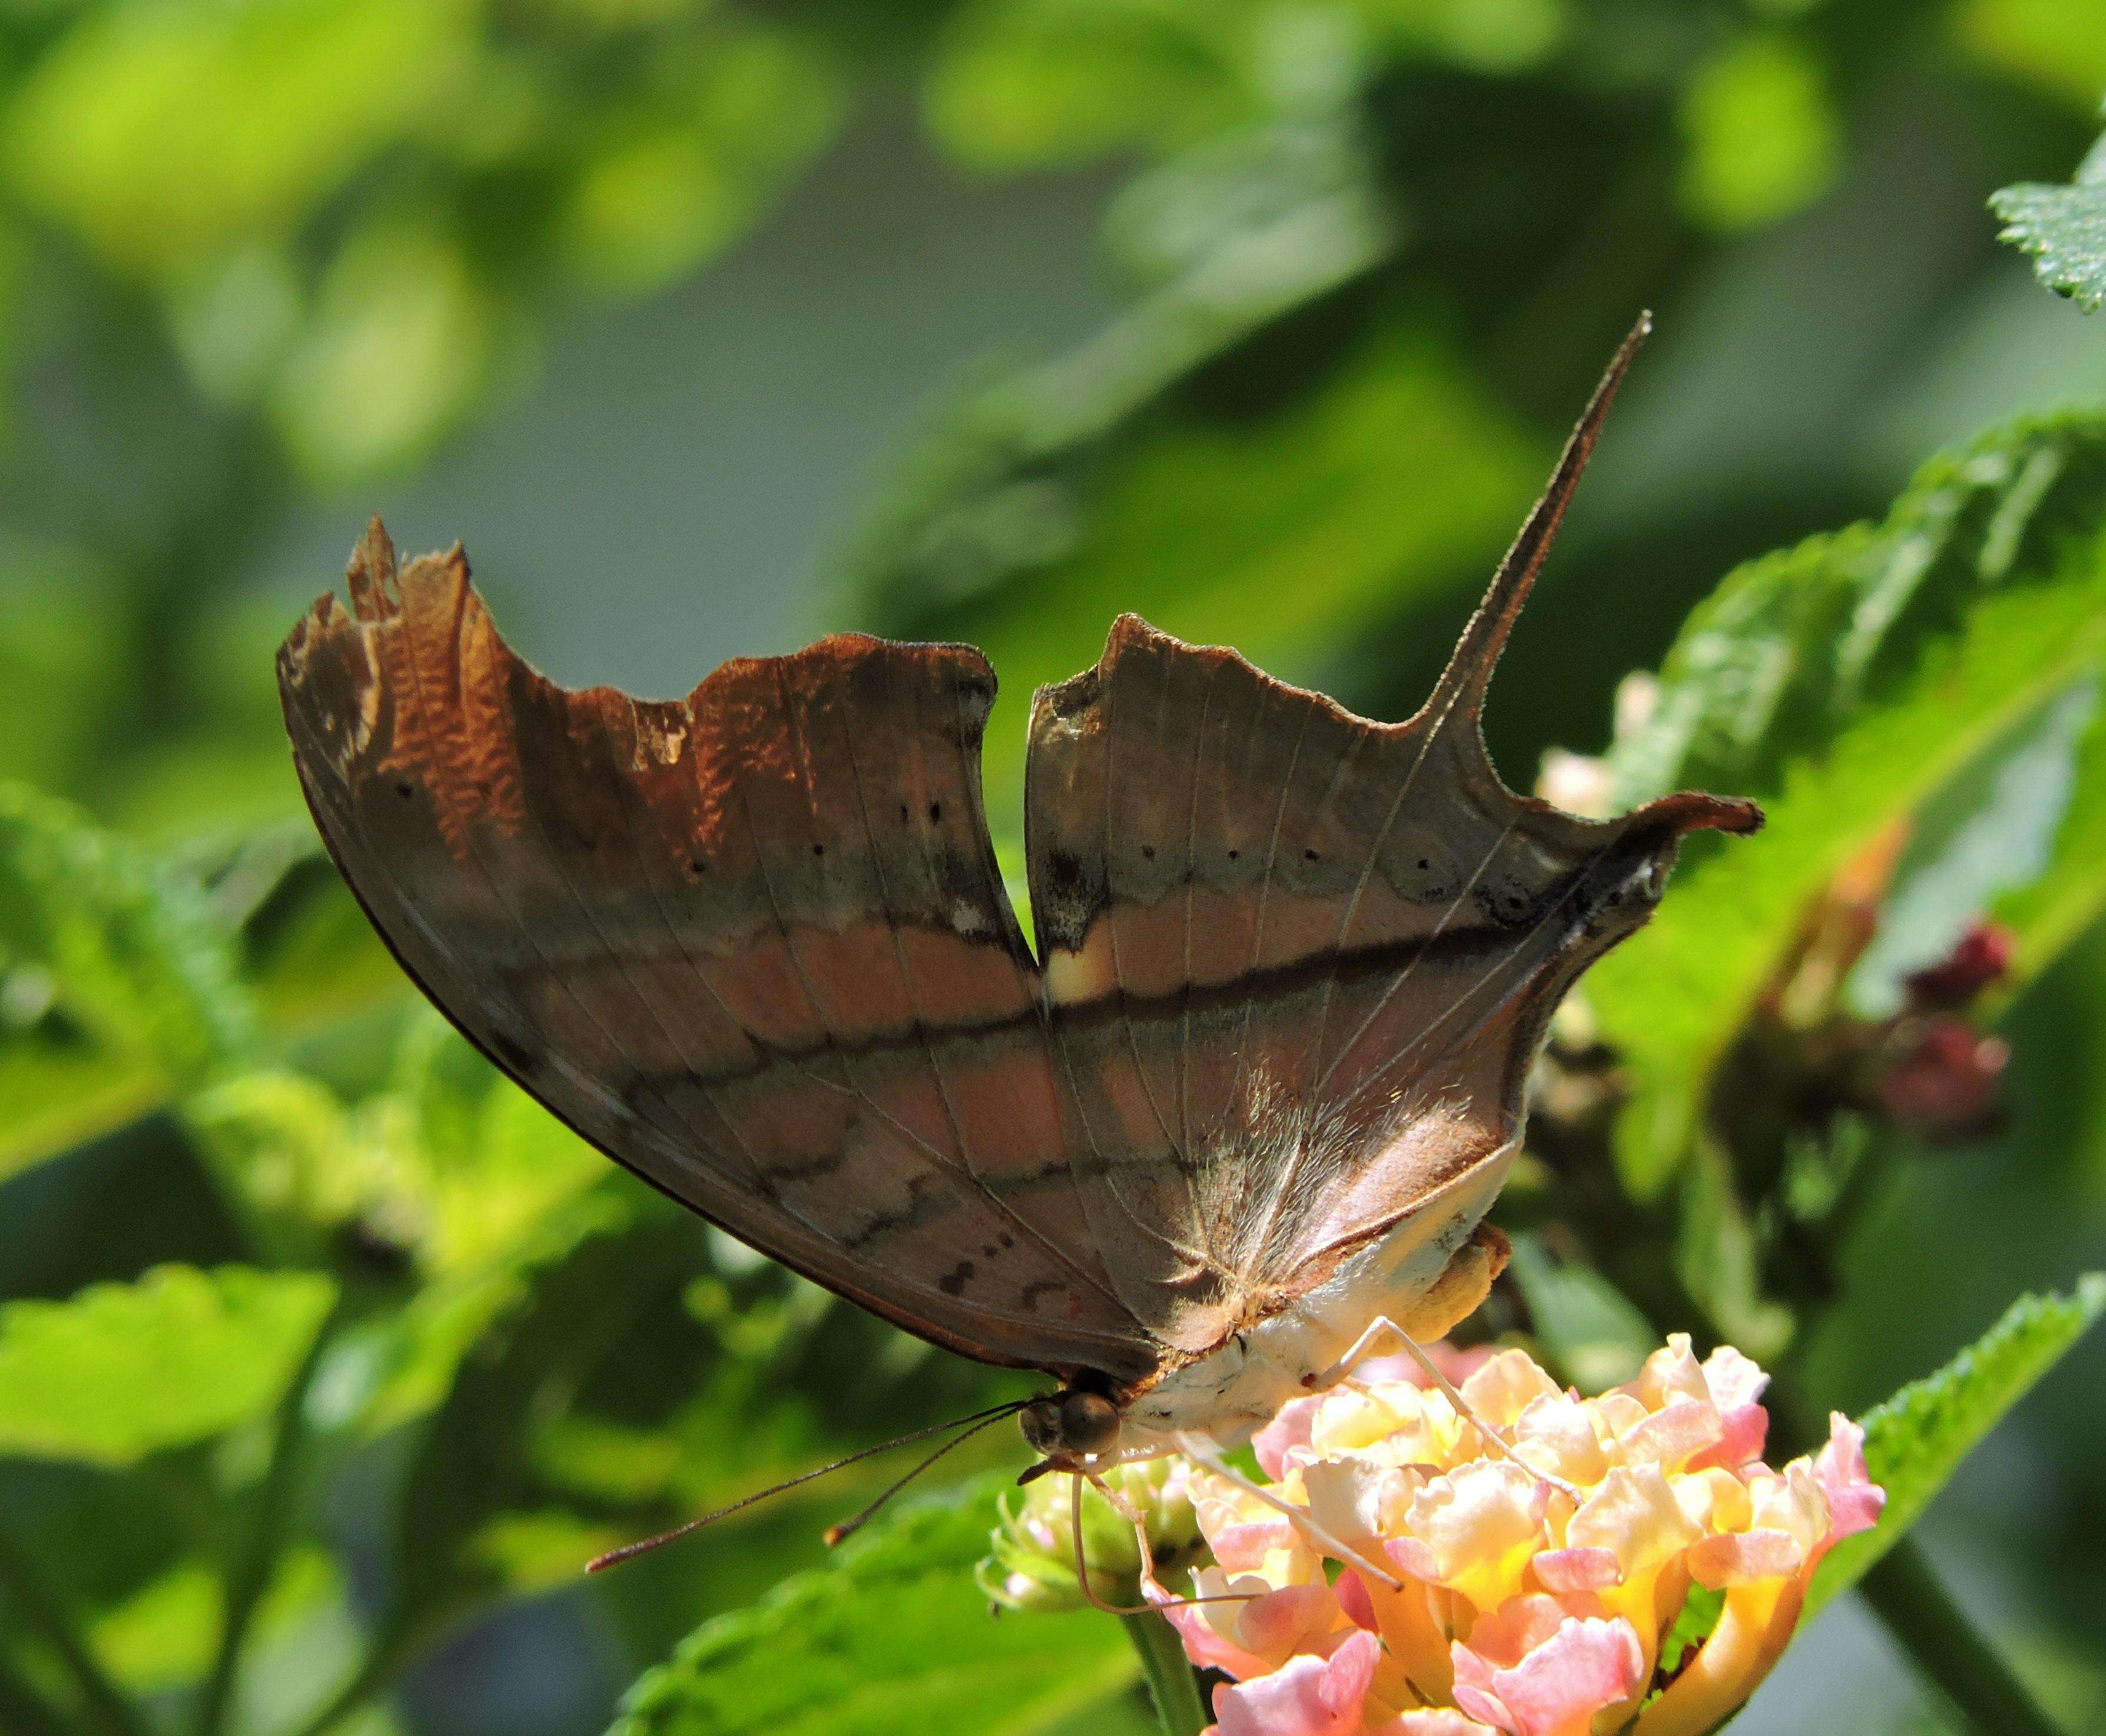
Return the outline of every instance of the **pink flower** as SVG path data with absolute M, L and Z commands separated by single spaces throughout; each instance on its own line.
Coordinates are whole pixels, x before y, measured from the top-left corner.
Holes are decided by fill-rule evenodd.
M 1863 1452 L 1864 1430 L 1838 1412 L 1830 1412 L 1830 1438 L 1813 1461 L 1814 1474 L 1823 1492 L 1829 1512 L 1830 1528 L 1814 1553 L 1817 1558 L 1843 1537 L 1872 1528 L 1884 1508 L 1885 1490 L 1871 1482 Z
M 1538 1595 L 1518 1597 L 1474 1625 L 1467 1644 L 1458 1640 L 1453 1649 L 1456 1700 L 1460 1709 L 1494 1729 L 1519 1736 L 1587 1736 L 1594 1714 L 1635 1696 L 1647 1672 L 1636 1633 L 1625 1619 L 1573 1613 L 1555 1597 Z
M 1167 1609 L 1192 1658 L 1237 1678 L 1216 1693 L 1221 1736 L 1702 1736 L 1736 1711 L 1774 1662 L 1796 1624 L 1814 1566 L 1834 1542 L 1875 1522 L 1884 1497 L 1867 1474 L 1861 1429 L 1837 1416 L 1821 1452 L 1773 1470 L 1761 1460 L 1768 1430 L 1763 1370 L 1728 1346 L 1699 1361 L 1687 1336 L 1674 1335 L 1626 1385 L 1592 1399 L 1558 1388 L 1531 1358 L 1515 1349 L 1480 1357 L 1461 1380 L 1469 1417 L 1409 1369 L 1367 1365 L 1351 1386 L 1292 1402 L 1257 1441 L 1270 1496 L 1307 1521 L 1194 1466 L 1190 1497 L 1217 1564 L 1194 1577 L 1199 1595 L 1246 1594 L 1244 1600 Z M 1655 1680 L 1660 1645 L 1696 1584 L 1724 1593 L 1722 1616 L 1665 1685 Z
M 1268 1675 L 1248 1682 L 1217 1686 L 1212 1697 L 1218 1736 L 1358 1736 L 1364 1728 L 1363 1711 L 1380 1656 L 1380 1645 L 1373 1635 L 1360 1631 L 1338 1646 L 1328 1659 L 1298 1655 Z

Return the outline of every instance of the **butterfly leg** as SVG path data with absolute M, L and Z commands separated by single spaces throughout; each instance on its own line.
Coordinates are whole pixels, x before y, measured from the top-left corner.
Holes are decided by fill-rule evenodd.
M 1118 1515 L 1126 1519 L 1134 1528 L 1140 1568 L 1140 1578 L 1144 1585 L 1155 1580 L 1155 1568 L 1144 1515 L 1098 1473 L 1085 1473 L 1091 1485 Z
M 1401 1590 L 1402 1583 L 1390 1569 L 1381 1566 L 1315 1523 L 1306 1510 L 1295 1506 L 1249 1479 L 1228 1464 L 1212 1440 L 1189 1431 L 1180 1431 L 1176 1438 L 1181 1450 L 1212 1474 L 1282 1514 L 1316 1547 L 1393 1590 Z
M 1162 1613 L 1164 1609 L 1204 1604 L 1252 1601 L 1262 1594 L 1235 1592 L 1214 1595 L 1146 1602 L 1131 1606 L 1113 1604 L 1100 1598 L 1091 1586 L 1082 1540 L 1082 1487 L 1085 1476 L 1122 1515 L 1133 1519 L 1140 1543 L 1142 1585 L 1154 1584 L 1154 1564 L 1140 1514 L 1111 1490 L 1096 1474 L 1078 1471 L 1071 1474 L 1071 1538 L 1079 1590 L 1086 1603 L 1101 1612 L 1122 1616 Z

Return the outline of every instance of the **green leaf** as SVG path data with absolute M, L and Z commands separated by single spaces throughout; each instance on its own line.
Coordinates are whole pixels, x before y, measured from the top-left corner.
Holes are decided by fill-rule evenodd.
M 160 1450 L 205 1439 L 257 1418 L 276 1404 L 335 1298 L 335 1285 L 323 1274 L 226 1267 L 209 1271 L 173 1266 L 158 1268 L 133 1283 L 95 1286 L 63 1302 L 19 1301 L 0 1307 L 0 1452 L 122 1467 Z
M 2070 813 L 2080 770 L 2079 746 L 2099 719 L 2099 680 L 2089 673 L 2038 708 L 1920 809 L 1880 912 L 1878 930 L 1847 984 L 1848 1004 L 1862 1018 L 1890 1017 L 1903 1006 L 1907 975 L 1946 958 L 1972 924 L 2009 894 L 2037 887 L 2058 860 L 2057 839 Z M 2028 978 L 2053 955 L 2037 933 L 2019 964 Z M 2024 979 L 2015 978 L 2001 986 L 2009 994 Z M 2106 861 L 2090 865 L 2106 880 Z
M 34 69 L 13 98 L 4 151 L 13 178 L 38 207 L 87 239 L 119 269 L 144 273 L 173 271 L 227 243 L 291 221 L 445 98 L 466 50 L 462 9 L 415 0 L 265 0 L 241 7 L 93 7 Z
M 2022 1295 L 1986 1335 L 1937 1372 L 1904 1387 L 1862 1418 L 1868 1473 L 1887 1492 L 1887 1507 L 1876 1527 L 1839 1544 L 1821 1564 L 1808 1596 L 1808 1614 L 1862 1577 L 1921 1515 L 1969 1452 L 2106 1311 L 2106 1273 L 2085 1276 L 2069 1295 Z
M 1664 664 L 1658 705 L 1611 753 L 1619 799 L 1627 803 L 1682 785 L 1760 797 L 1769 823 L 1757 838 L 1695 847 L 1653 924 L 1597 969 L 1588 986 L 1605 1037 L 1624 1054 L 1634 1087 L 1618 1132 L 1625 1179 L 1642 1194 L 1657 1191 L 1691 1150 L 1713 1070 L 1788 949 L 1801 915 L 1856 852 L 1917 809 L 2037 707 L 2095 669 L 2106 646 L 2106 418 L 2074 414 L 2020 422 L 1930 462 L 1883 521 L 1821 537 L 1736 570 L 1692 617 Z
M 1694 71 L 1682 101 L 1680 121 L 1688 145 L 1680 186 L 1683 205 L 1698 220 L 1719 230 L 1743 230 L 1775 221 L 1810 203 L 1832 183 L 1843 162 L 1841 129 L 1821 62 L 1799 39 L 1781 32 L 1752 32 L 1726 44 Z
M 2024 182 L 2002 188 L 1991 197 L 1990 208 L 2005 226 L 1998 236 L 2033 257 L 2035 273 L 2043 284 L 2092 312 L 2106 302 L 2106 137 L 2089 152 L 2070 186 Z
M 1103 1698 L 1134 1677 L 1133 1658 L 1118 1623 L 1094 1613 L 993 1616 L 974 1583 L 973 1566 L 987 1549 L 1006 1475 L 991 1475 L 944 1499 L 907 1505 L 844 1548 L 827 1568 L 787 1580 L 755 1607 L 716 1618 L 692 1634 L 668 1663 L 646 1674 L 630 1691 L 612 1736 L 919 1736 L 933 1730 L 954 1736 L 1022 1736 Z
M 548 1249 L 542 1266 L 519 1276 L 505 1308 L 482 1331 L 458 1367 L 450 1391 L 432 1420 L 406 1479 L 397 1523 L 398 1568 L 392 1623 L 399 1628 L 437 1619 L 504 1588 L 502 1556 L 480 1541 L 492 1520 L 540 1506 L 544 1491 L 530 1456 L 535 1422 L 565 1415 L 596 1365 L 651 1303 L 678 1295 L 693 1259 L 692 1232 L 686 1220 L 655 1211 L 635 1223 L 608 1197 L 604 1211 L 577 1216 L 574 1234 Z
M 1562 1378 L 1588 1392 L 1602 1391 L 1635 1377 L 1660 1336 L 1639 1309 L 1603 1276 L 1580 1259 L 1559 1259 L 1535 1233 L 1517 1233 L 1512 1237 L 1511 1275 L 1521 1294 L 1535 1336 Z
M 195 1082 L 211 1067 L 245 1051 L 254 1039 L 253 1011 L 238 982 L 228 937 L 195 887 L 120 838 L 97 829 L 74 809 L 18 785 L 0 785 L 0 1177 L 129 1119 Z
M 2101 705 L 2076 752 L 2069 798 L 2045 870 L 2026 886 L 2000 899 L 1992 911 L 1995 918 L 2014 931 L 2017 942 L 2009 979 L 2000 988 L 2000 999 L 2006 1000 L 2022 987 L 2035 979 L 2082 937 L 2106 910 L 2106 705 Z

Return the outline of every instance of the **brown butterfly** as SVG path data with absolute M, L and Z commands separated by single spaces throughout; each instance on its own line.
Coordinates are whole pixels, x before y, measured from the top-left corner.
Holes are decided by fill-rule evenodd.
M 1230 649 L 1192 647 L 1122 616 L 1097 666 L 1034 697 L 1024 813 L 1035 957 L 1006 899 L 983 815 L 979 753 L 997 685 L 976 650 L 836 634 L 790 656 L 730 661 L 678 703 L 551 684 L 498 636 L 457 548 L 401 568 L 377 519 L 350 562 L 351 614 L 326 595 L 285 642 L 277 668 L 298 775 L 325 839 L 370 918 L 417 985 L 507 1074 L 612 1158 L 727 1231 L 912 1333 L 987 1363 L 1043 1370 L 1059 1390 L 1019 1408 L 1042 1467 L 1088 1470 L 1199 1440 L 1230 1443 L 1366 1345 L 1371 1322 L 1436 1337 L 1481 1301 L 1506 1253 L 1484 1219 L 1518 1148 L 1525 1076 L 1553 1008 L 1581 972 L 1651 913 L 1683 833 L 1758 826 L 1754 804 L 1685 792 L 1599 824 L 1510 792 L 1489 763 L 1478 725 L 1486 684 L 1645 324 L 1621 347 L 1429 700 L 1409 723 L 1383 726 L 1263 674 Z

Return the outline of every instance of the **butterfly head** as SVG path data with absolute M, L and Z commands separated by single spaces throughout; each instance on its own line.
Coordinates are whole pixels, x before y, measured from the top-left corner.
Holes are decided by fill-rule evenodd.
M 1071 1387 L 1030 1402 L 1019 1413 L 1019 1423 L 1027 1443 L 1051 1469 L 1077 1469 L 1116 1452 L 1121 1431 L 1121 1411 L 1104 1393 Z

